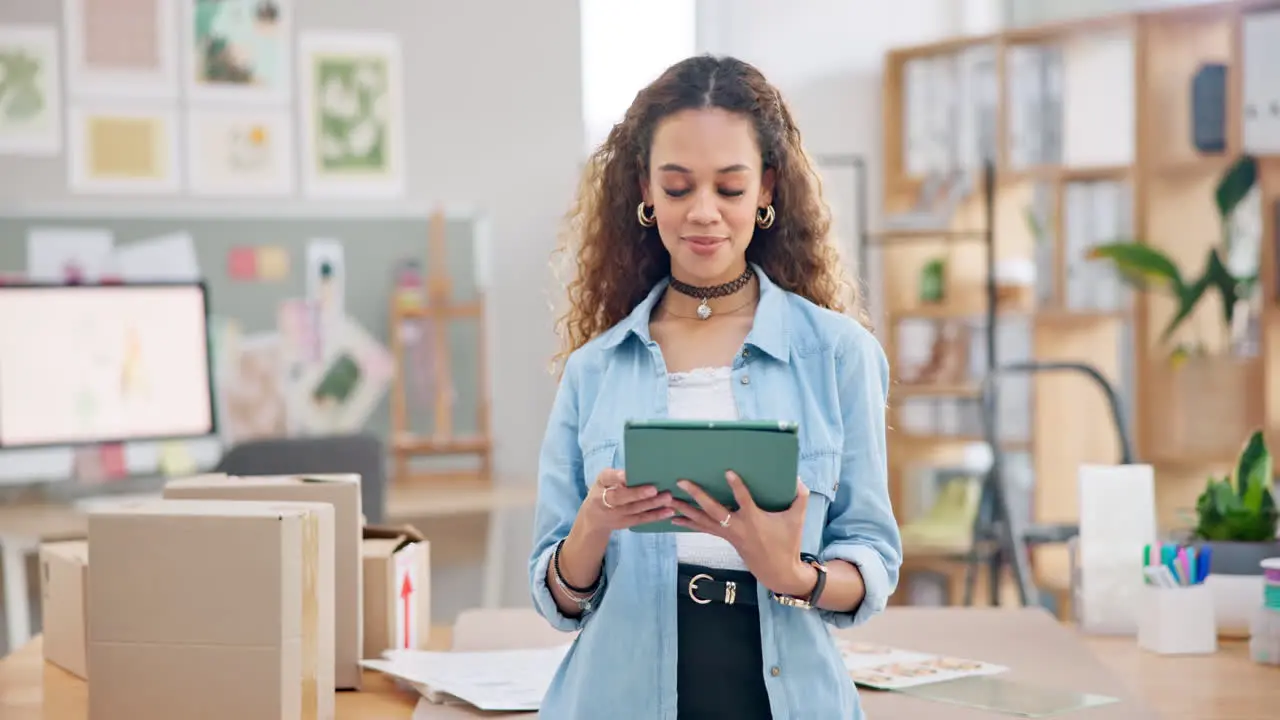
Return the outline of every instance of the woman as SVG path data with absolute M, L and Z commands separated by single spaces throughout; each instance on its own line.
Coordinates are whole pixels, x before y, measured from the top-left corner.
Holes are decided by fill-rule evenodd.
M 581 630 L 545 697 L 541 715 L 557 720 L 862 718 L 856 692 L 825 626 L 850 627 L 880 611 L 897 583 L 901 542 L 887 493 L 884 414 L 888 375 L 884 353 L 868 329 L 842 311 L 857 310 L 829 234 L 829 214 L 790 111 L 757 69 L 733 58 L 695 57 L 675 65 L 644 90 L 590 161 L 569 229 L 577 277 L 568 285 L 570 306 L 564 321 L 568 355 L 541 451 L 531 581 L 536 609 L 558 629 Z M 758 509 L 735 474 L 726 475 L 741 508 L 732 513 L 694 486 L 684 487 L 697 502 L 689 505 L 651 487 L 627 486 L 621 439 L 626 419 L 651 417 L 780 419 L 799 422 L 801 457 L 796 502 L 776 514 Z M 692 532 L 632 533 L 627 528 L 668 517 Z

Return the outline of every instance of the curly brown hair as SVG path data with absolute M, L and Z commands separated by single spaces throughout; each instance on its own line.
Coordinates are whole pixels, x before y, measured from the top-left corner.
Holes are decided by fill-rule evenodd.
M 638 94 L 623 118 L 588 160 L 556 254 L 572 262 L 574 277 L 565 286 L 569 307 L 556 325 L 563 345 L 558 361 L 626 317 L 670 269 L 670 258 L 654 227 L 646 228 L 637 223 L 636 208 L 642 202 L 641 181 L 648 176 L 650 151 L 656 127 L 665 118 L 682 110 L 717 108 L 745 115 L 752 119 L 765 168 L 776 172 L 772 200 L 777 219 L 768 230 L 757 228 L 747 251 L 747 261 L 758 264 L 776 285 L 826 308 L 855 315 L 865 324 L 869 323 L 856 286 L 845 269 L 831 233 L 830 211 L 822 196 L 820 176 L 802 145 L 800 133 L 783 98 L 756 67 L 735 58 L 700 55 L 676 63 Z

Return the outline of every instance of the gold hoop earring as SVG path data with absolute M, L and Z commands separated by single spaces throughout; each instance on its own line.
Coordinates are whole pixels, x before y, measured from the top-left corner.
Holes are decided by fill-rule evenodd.
M 647 228 L 652 227 L 656 224 L 656 213 L 647 215 L 645 211 L 646 209 L 644 202 L 641 202 L 637 209 L 637 215 L 640 226 Z
M 776 214 L 773 205 L 771 204 L 766 207 L 758 210 L 756 222 L 757 226 L 761 229 L 768 229 L 772 227 L 776 218 Z

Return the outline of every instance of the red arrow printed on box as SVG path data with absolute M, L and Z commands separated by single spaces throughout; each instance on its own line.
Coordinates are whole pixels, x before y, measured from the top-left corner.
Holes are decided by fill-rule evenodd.
M 403 602 L 404 618 L 404 649 L 410 649 L 411 627 L 411 599 L 414 589 L 411 580 L 409 572 L 406 572 L 404 578 L 400 591 L 400 595 Z

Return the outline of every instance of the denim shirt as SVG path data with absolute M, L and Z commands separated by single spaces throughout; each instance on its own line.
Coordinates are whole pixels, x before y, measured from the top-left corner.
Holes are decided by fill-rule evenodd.
M 775 720 L 856 719 L 864 717 L 855 688 L 827 628 L 856 626 L 883 610 L 898 581 L 902 544 L 887 490 L 885 411 L 889 372 L 884 352 L 872 334 L 850 317 L 822 308 L 777 286 L 756 266 L 761 291 L 752 328 L 733 363 L 731 380 L 741 418 L 798 421 L 801 477 L 810 490 L 802 547 L 825 562 L 841 558 L 859 567 L 866 589 L 865 599 L 854 613 L 798 609 L 779 604 L 762 584 L 757 587 L 764 665 L 761 669 Z M 529 570 L 534 606 L 556 629 L 579 632 L 544 698 L 540 716 L 557 720 L 677 720 L 677 550 L 673 534 L 614 531 L 607 545 L 601 588 L 591 610 L 574 619 L 559 612 L 546 580 L 553 549 L 569 532 L 591 485 L 603 469 L 626 467 L 622 435 L 626 419 L 667 417 L 667 370 L 659 347 L 649 334 L 649 318 L 667 283 L 661 281 L 629 316 L 570 355 L 552 409 L 540 455 L 538 495 Z

